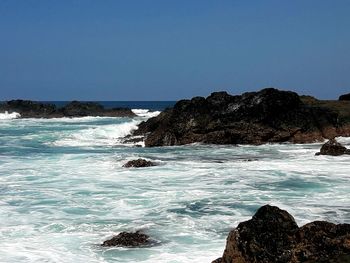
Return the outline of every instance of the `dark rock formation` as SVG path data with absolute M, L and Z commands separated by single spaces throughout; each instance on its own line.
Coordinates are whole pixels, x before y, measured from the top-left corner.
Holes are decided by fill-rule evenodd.
M 350 224 L 342 224 L 336 225 L 331 223 L 320 221 L 316 221 L 299 228 L 294 219 L 289 213 L 276 207 L 267 205 L 260 208 L 256 213 L 251 220 L 240 223 L 237 228 L 231 231 L 228 236 L 225 250 L 223 256 L 212 262 L 219 263 L 270 263 L 277 262 L 282 263 L 313 262 L 350 262 Z
M 337 156 L 345 154 L 350 154 L 350 149 L 348 149 L 334 139 L 331 139 L 323 145 L 320 150 L 321 151 L 315 154 L 318 155 L 328 155 Z
M 60 109 L 59 108 L 59 112 L 62 112 L 63 116 L 71 117 L 86 116 L 98 116 L 121 117 L 132 117 L 136 115 L 129 109 L 125 108 L 120 108 L 106 109 L 101 105 L 97 103 L 93 102 L 85 102 L 73 101 L 68 104 Z
M 140 158 L 140 159 L 128 161 L 127 163 L 123 165 L 123 167 L 128 168 L 133 167 L 138 168 L 143 167 L 147 167 L 156 166 L 156 164 L 150 161 L 145 160 Z
M 126 247 L 137 247 L 150 245 L 153 243 L 148 235 L 145 234 L 138 231 L 134 233 L 124 232 L 119 233 L 118 235 L 109 240 L 104 241 L 102 245 L 102 246 L 109 247 L 113 246 Z
M 0 104 L 0 112 L 7 111 L 10 113 L 12 112 L 16 112 L 20 114 L 22 118 L 34 118 L 41 117 L 46 118 L 52 115 L 55 115 L 56 111 L 57 110 L 55 105 L 53 104 L 36 102 L 28 100 L 12 100 L 6 102 L 2 104 Z
M 152 146 L 181 145 L 197 142 L 216 144 L 260 144 L 268 142 L 286 142 L 301 143 L 319 141 L 325 138 L 331 138 L 340 133 L 339 128 L 342 124 L 339 120 L 337 112 L 329 108 L 304 103 L 296 93 L 269 88 L 256 92 L 245 93 L 239 96 L 233 96 L 223 92 L 214 92 L 208 98 L 196 97 L 190 100 L 182 100 L 176 103 L 174 107 L 166 110 L 156 117 L 140 124 L 138 129 L 133 135 L 146 135 L 145 146 Z
M 9 113 L 16 112 L 20 114 L 22 118 L 44 118 L 67 117 L 99 116 L 120 117 L 132 117 L 136 115 L 129 109 L 123 108 L 105 109 L 102 105 L 92 102 L 83 102 L 73 101 L 61 108 L 57 108 L 54 104 L 37 102 L 26 100 L 12 100 L 4 103 L 0 104 L 0 112 L 8 111 Z
M 340 102 L 341 101 L 350 101 L 350 93 L 342 95 L 339 97 Z

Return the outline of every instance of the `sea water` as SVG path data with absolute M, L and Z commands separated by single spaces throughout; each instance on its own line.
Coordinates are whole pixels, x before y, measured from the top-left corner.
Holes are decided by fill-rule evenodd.
M 0 115 L 0 262 L 179 262 L 210 262 L 223 254 L 227 233 L 240 222 L 249 219 L 260 206 L 267 204 L 276 205 L 289 211 L 300 226 L 312 220 L 325 220 L 337 223 L 350 223 L 350 156 L 331 157 L 327 156 L 314 156 L 322 144 L 293 145 L 289 144 L 270 144 L 258 146 L 224 146 L 195 144 L 183 146 L 146 148 L 124 143 L 121 138 L 130 133 L 142 121 L 159 113 L 139 109 L 134 111 L 140 116 L 133 118 L 106 118 L 98 117 L 43 119 L 17 119 L 18 115 L 6 113 Z M 122 231 L 131 231 L 142 230 L 160 243 L 156 246 L 139 248 L 101 248 L 101 243 Z M 155 167 L 126 169 L 122 167 L 123 163 L 136 158 L 145 158 L 158 163 Z M 350 139 L 339 138 L 343 144 L 350 146 Z

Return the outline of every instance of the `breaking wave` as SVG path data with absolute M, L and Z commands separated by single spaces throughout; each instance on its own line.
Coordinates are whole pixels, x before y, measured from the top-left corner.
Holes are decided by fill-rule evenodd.
M 3 112 L 5 113 L 0 113 L 0 120 L 14 119 L 22 117 L 21 116 L 20 114 L 16 112 L 8 113 L 8 111 Z
M 160 111 L 151 111 L 147 109 L 132 109 L 132 112 L 136 114 L 137 116 L 142 117 L 150 118 L 155 117 L 161 113 Z

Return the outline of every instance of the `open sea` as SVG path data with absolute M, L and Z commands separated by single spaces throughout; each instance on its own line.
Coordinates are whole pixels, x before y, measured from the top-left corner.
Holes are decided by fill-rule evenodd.
M 175 102 L 102 102 L 107 107 L 131 107 L 139 116 L 134 118 L 119 118 L 97 117 L 42 119 L 18 119 L 16 114 L 0 113 L 0 262 L 10 263 L 55 262 L 69 263 L 106 262 L 146 262 L 209 263 L 222 255 L 229 230 L 233 228 L 241 221 L 248 220 L 261 205 L 268 204 L 276 205 L 292 214 L 299 225 L 315 220 L 325 220 L 337 223 L 350 223 L 350 156 L 331 157 L 313 155 L 320 149 L 321 143 L 299 145 L 285 144 L 270 144 L 258 146 L 224 146 L 196 144 L 192 145 L 154 148 L 136 147 L 132 144 L 123 144 L 121 138 L 129 134 L 138 124 L 167 107 L 172 106 Z M 101 243 L 122 231 L 141 230 L 160 242 L 157 246 L 140 248 L 101 248 Z M 127 169 L 122 167 L 125 162 L 137 158 L 145 158 L 158 163 L 155 167 Z M 350 138 L 338 138 L 344 145 L 350 147 Z M 59 105 L 65 102 L 54 102 Z

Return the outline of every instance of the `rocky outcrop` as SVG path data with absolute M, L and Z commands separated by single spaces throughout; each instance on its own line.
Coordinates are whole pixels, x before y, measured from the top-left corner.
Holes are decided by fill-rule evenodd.
M 0 112 L 16 112 L 20 114 L 22 118 L 46 118 L 69 117 L 98 116 L 119 117 L 132 117 L 136 115 L 130 110 L 132 109 L 122 108 L 106 109 L 101 105 L 97 103 L 91 102 L 83 102 L 73 101 L 63 107 L 59 108 L 54 105 L 55 104 L 36 102 L 28 100 L 13 100 L 0 104 Z
M 151 245 L 153 242 L 148 235 L 145 234 L 138 231 L 133 233 L 127 232 L 122 232 L 120 233 L 116 236 L 109 240 L 104 241 L 102 245 L 102 246 L 107 247 L 115 246 L 122 247 L 137 247 Z
M 36 102 L 28 100 L 12 100 L 4 103 L 0 104 L 0 112 L 8 111 L 9 113 L 14 112 L 16 112 L 20 114 L 22 118 L 47 118 L 51 116 L 56 116 L 57 110 L 55 105 L 53 104 Z
M 299 228 L 294 219 L 289 213 L 274 206 L 267 205 L 260 208 L 250 220 L 240 223 L 237 228 L 231 231 L 228 236 L 225 250 L 223 256 L 212 262 L 219 263 L 270 263 L 277 262 L 282 263 L 315 262 L 350 262 L 350 224 L 340 224 L 338 225 L 322 221 L 316 221 L 305 225 Z
M 321 151 L 315 154 L 318 155 L 325 155 L 338 156 L 346 154 L 350 154 L 350 149 L 348 149 L 334 139 L 331 139 L 323 145 L 320 150 Z
M 154 162 L 148 161 L 144 159 L 141 159 L 140 157 L 140 159 L 128 161 L 127 163 L 123 165 L 123 167 L 128 168 L 132 167 L 136 168 L 147 167 L 156 166 L 156 164 Z
M 350 101 L 350 93 L 346 94 L 344 94 L 340 96 L 339 95 L 339 100 L 342 101 Z
M 344 125 L 338 117 L 338 112 L 330 108 L 304 103 L 296 93 L 269 88 L 256 92 L 249 92 L 235 97 L 224 92 L 214 92 L 208 98 L 196 97 L 190 100 L 182 100 L 176 103 L 174 107 L 166 110 L 156 117 L 140 124 L 134 135 L 145 135 L 145 146 L 157 146 L 180 145 L 198 142 L 214 144 L 260 144 L 270 142 L 282 142 L 305 143 L 320 141 L 326 138 L 332 138 L 340 133 L 344 134 L 349 130 L 341 130 Z

